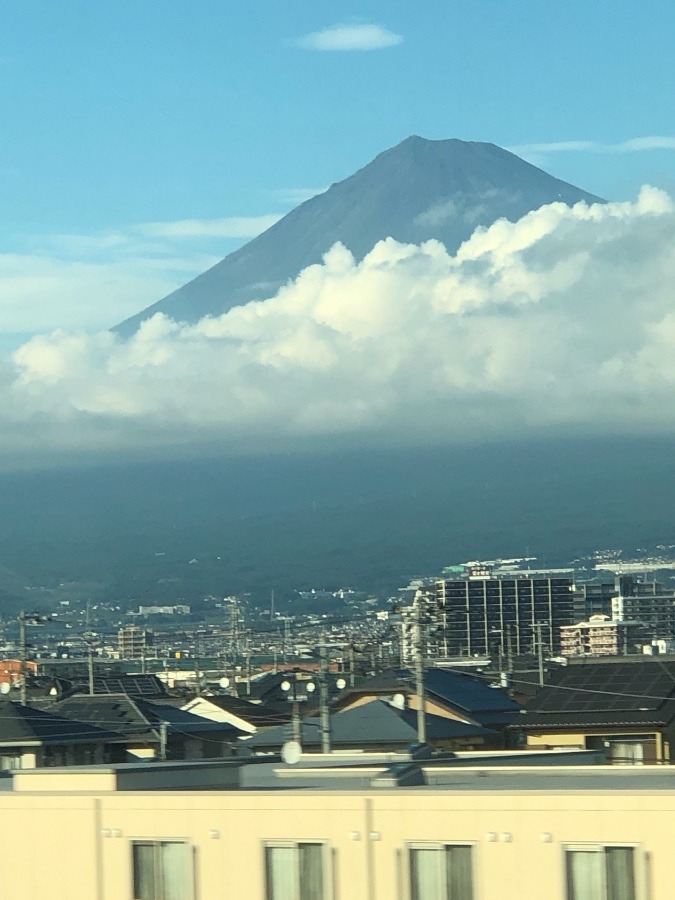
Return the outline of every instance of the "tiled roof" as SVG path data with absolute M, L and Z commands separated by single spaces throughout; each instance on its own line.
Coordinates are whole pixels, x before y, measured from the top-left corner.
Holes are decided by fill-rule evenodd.
M 416 712 L 410 710 L 402 711 L 381 700 L 374 701 L 332 715 L 330 721 L 332 747 L 344 747 L 406 745 L 417 742 Z M 426 715 L 427 735 L 432 740 L 466 737 L 479 737 L 495 734 L 481 727 L 438 716 Z M 291 726 L 287 725 L 260 732 L 244 742 L 250 749 L 278 748 L 291 738 Z M 321 721 L 319 717 L 311 717 L 301 722 L 301 741 L 304 747 L 318 747 L 321 743 Z
M 125 694 L 114 695 L 76 695 L 57 703 L 54 708 L 63 716 L 71 719 L 100 725 L 122 736 L 156 740 L 157 736 L 156 731 L 161 723 L 166 722 L 168 733 L 183 734 L 196 737 L 200 734 L 216 732 L 234 738 L 243 732 L 225 723 L 216 723 L 194 715 L 169 704 L 156 703 L 138 698 L 132 698 Z
M 20 704 L 14 701 L 1 701 L 0 706 L 0 744 L 4 745 L 36 742 L 44 744 L 54 744 L 96 742 L 112 739 L 116 736 L 103 724 L 100 728 L 94 724 L 75 721 L 63 716 Z
M 549 683 L 536 694 L 517 722 L 521 727 L 542 729 L 553 727 L 566 728 L 598 725 L 639 726 L 663 726 L 675 719 L 675 662 L 649 661 L 626 664 L 589 663 L 563 667 L 554 672 Z

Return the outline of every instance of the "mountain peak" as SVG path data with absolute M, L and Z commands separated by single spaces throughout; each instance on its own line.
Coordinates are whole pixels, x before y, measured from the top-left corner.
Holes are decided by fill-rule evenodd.
M 604 202 L 599 198 L 555 178 L 495 144 L 452 139 L 432 140 L 413 134 L 395 146 L 383 152 L 357 172 L 292 211 L 272 227 L 172 294 L 117 327 L 120 334 L 132 334 L 143 320 L 159 311 L 177 320 L 194 322 L 206 315 L 219 315 L 236 305 L 273 296 L 280 287 L 309 265 L 320 262 L 325 252 L 339 240 L 360 260 L 379 241 L 389 237 L 405 243 L 419 243 L 434 238 L 441 241 L 452 254 L 480 226 L 488 226 L 501 217 L 515 222 L 528 212 L 551 202 Z

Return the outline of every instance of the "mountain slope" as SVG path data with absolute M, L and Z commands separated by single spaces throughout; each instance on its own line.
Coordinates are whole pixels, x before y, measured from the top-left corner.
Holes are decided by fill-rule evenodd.
M 307 266 L 321 261 L 322 256 L 336 241 L 342 241 L 359 260 L 380 240 L 390 236 L 401 242 L 419 243 L 432 238 L 440 239 L 451 253 L 481 225 L 486 226 L 503 217 L 513 221 L 549 202 L 561 201 L 569 205 L 582 201 L 603 202 L 594 196 L 553 177 L 494 144 L 453 140 L 433 141 L 414 136 L 376 157 L 371 163 L 324 193 L 303 203 L 262 234 L 178 290 L 117 326 L 117 331 L 125 336 L 134 332 L 142 321 L 158 311 L 178 320 L 194 322 L 208 314 L 219 315 L 234 306 L 269 297 Z

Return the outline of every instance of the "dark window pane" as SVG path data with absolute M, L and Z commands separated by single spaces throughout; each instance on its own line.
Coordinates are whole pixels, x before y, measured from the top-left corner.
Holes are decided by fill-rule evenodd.
M 133 846 L 133 894 L 134 900 L 157 900 L 155 870 L 155 848 L 153 844 L 135 842 Z
M 607 900 L 635 900 L 634 857 L 634 849 L 627 847 L 608 847 L 605 851 L 606 868 Z
M 472 848 L 467 846 L 446 847 L 446 868 L 447 900 L 473 900 L 472 873 Z

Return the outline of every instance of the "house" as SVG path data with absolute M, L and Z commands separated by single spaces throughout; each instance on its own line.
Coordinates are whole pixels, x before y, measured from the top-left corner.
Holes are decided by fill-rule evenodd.
M 154 702 L 125 694 L 109 695 L 75 695 L 55 704 L 54 709 L 61 717 L 103 727 L 115 733 L 117 753 L 110 761 L 123 762 L 130 758 L 196 759 L 229 756 L 238 737 L 246 732 L 225 723 L 212 722 L 184 711 L 170 704 Z
M 108 757 L 108 748 L 111 741 L 115 741 L 117 736 L 105 727 L 76 721 L 9 700 L 3 700 L 0 704 L 0 769 L 4 770 L 33 768 L 47 766 L 79 765 L 105 762 Z
M 409 709 L 399 709 L 379 698 L 330 715 L 331 747 L 336 750 L 391 751 L 401 750 L 417 742 L 417 713 Z M 499 737 L 495 732 L 477 725 L 435 715 L 427 715 L 426 720 L 427 743 L 437 749 L 458 750 L 492 747 L 499 745 Z M 256 753 L 267 752 L 277 752 L 293 735 L 289 724 L 264 730 L 242 741 L 246 750 Z M 304 750 L 317 751 L 322 747 L 322 726 L 320 717 L 310 717 L 302 720 L 300 727 L 300 742 Z
M 300 687 L 304 684 L 313 686 L 309 692 L 305 692 L 303 706 L 305 714 L 318 709 L 319 699 L 318 685 L 321 674 L 317 671 L 301 668 L 287 668 L 282 671 L 272 672 L 266 672 L 252 678 L 247 690 L 246 699 L 252 702 L 262 703 L 285 716 L 289 707 L 288 698 L 288 692 L 284 690 L 283 685 L 290 682 L 296 684 Z M 329 696 L 333 697 L 341 691 L 339 684 L 343 684 L 345 678 L 339 673 L 327 672 L 325 676 L 328 688 Z
M 609 658 L 563 666 L 553 672 L 548 683 L 539 690 L 519 717 L 517 728 L 527 748 L 568 748 L 604 749 L 608 758 L 615 763 L 662 763 L 671 761 L 671 746 L 675 738 L 675 661 L 662 661 L 657 658 L 627 656 L 618 661 Z
M 155 674 L 109 674 L 93 676 L 91 686 L 94 694 L 113 694 L 124 693 L 130 696 L 136 696 L 159 700 L 168 698 L 167 690 L 163 682 Z M 63 699 L 76 694 L 90 694 L 90 684 L 86 671 L 69 678 L 44 674 L 30 675 L 27 681 L 27 696 L 32 704 L 48 709 L 51 702 Z
M 432 667 L 424 671 L 424 686 L 425 708 L 427 715 L 434 715 L 501 731 L 508 725 L 517 720 L 521 706 L 500 687 L 492 687 L 479 677 L 459 671 Z M 345 690 L 334 699 L 333 704 L 336 709 L 345 710 L 370 702 L 374 699 L 384 699 L 410 710 L 416 710 L 418 705 L 417 691 L 413 674 L 409 669 L 391 669 L 365 680 L 359 686 Z
M 280 712 L 261 703 L 252 703 L 244 699 L 229 695 L 220 694 L 216 695 L 198 695 L 180 708 L 196 716 L 201 716 L 212 721 L 226 723 L 245 732 L 253 733 L 260 729 L 269 728 L 283 724 L 290 720 L 290 711 L 288 703 Z

